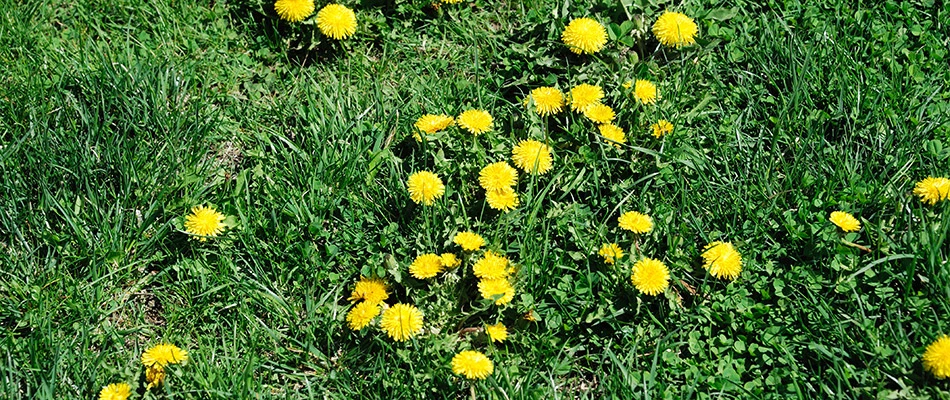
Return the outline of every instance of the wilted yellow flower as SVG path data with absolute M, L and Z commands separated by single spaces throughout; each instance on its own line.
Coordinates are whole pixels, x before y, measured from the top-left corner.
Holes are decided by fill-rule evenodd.
M 315 8 L 313 0 L 277 0 L 274 4 L 275 11 L 281 19 L 291 22 L 299 22 L 311 15 Z
M 410 266 L 409 271 L 412 276 L 418 279 L 427 279 L 435 276 L 442 271 L 443 266 L 440 256 L 435 254 L 424 254 L 416 257 Z
M 564 96 L 558 89 L 551 87 L 540 87 L 531 91 L 530 96 L 529 97 L 534 101 L 536 113 L 543 116 L 559 113 L 564 105 Z
M 482 188 L 486 190 L 497 190 L 510 188 L 517 183 L 517 171 L 506 162 L 503 161 L 490 164 L 483 168 L 479 174 L 479 183 Z
M 549 146 L 535 140 L 523 140 L 513 148 L 512 155 L 513 162 L 520 168 L 528 173 L 535 174 L 543 174 L 549 171 L 553 166 L 553 160 Z
M 634 98 L 642 104 L 654 104 L 659 96 L 656 85 L 649 81 L 645 80 L 641 80 L 637 79 L 634 85 Z
M 345 317 L 351 330 L 360 330 L 367 326 L 380 312 L 380 308 L 377 303 L 372 303 L 364 301 L 357 304 L 351 308 Z
M 672 123 L 664 119 L 662 119 L 651 125 L 651 129 L 654 137 L 659 138 L 663 135 L 667 134 L 672 132 L 674 127 Z
M 630 80 L 626 81 L 622 84 L 622 87 L 626 89 L 631 89 L 629 88 L 633 87 L 633 81 L 628 81 Z
M 459 126 L 467 130 L 471 133 L 476 136 L 481 133 L 486 132 L 492 128 L 493 118 L 488 112 L 481 110 L 473 109 L 475 110 L 468 110 L 459 115 L 456 121 Z
M 484 379 L 493 372 L 493 363 L 482 353 L 477 351 L 467 350 L 459 353 L 452 358 L 452 367 L 453 373 L 460 375 L 472 380 L 479 379 Z
M 860 228 L 860 222 L 850 214 L 845 212 L 839 211 L 835 211 L 830 214 L 829 220 L 840 228 L 845 232 L 849 232 L 858 231 Z
M 665 11 L 657 20 L 653 25 L 652 30 L 657 39 L 664 45 L 678 48 L 695 43 L 695 37 L 698 31 L 697 25 L 690 17 L 678 12 Z
M 368 278 L 361 276 L 348 300 L 352 302 L 363 300 L 372 304 L 378 304 L 389 298 L 388 297 L 388 285 L 382 279 L 376 278 Z
M 921 201 L 928 204 L 933 205 L 940 201 L 947 200 L 950 195 L 950 179 L 942 177 L 937 178 L 929 177 L 916 183 L 913 193 L 919 196 Z
M 937 379 L 944 379 L 950 377 L 950 338 L 946 335 L 942 335 L 927 347 L 923 355 L 923 360 L 924 370 L 931 372 Z
M 507 329 L 505 325 L 501 323 L 498 323 L 494 325 L 485 325 L 485 331 L 488 336 L 492 342 L 502 342 L 507 339 L 508 333 Z
M 587 108 L 583 115 L 596 124 L 605 124 L 613 121 L 615 114 L 612 108 L 604 104 L 598 103 Z
M 707 245 L 702 256 L 704 260 L 703 268 L 709 271 L 710 274 L 717 278 L 723 279 L 734 280 L 738 277 L 741 271 L 742 263 L 741 255 L 737 252 L 731 243 L 717 241 Z
M 396 341 L 405 341 L 417 335 L 422 331 L 423 321 L 423 314 L 414 306 L 401 303 L 398 303 L 383 312 L 380 327 L 392 338 Z
M 425 114 L 418 119 L 417 120 L 414 125 L 419 130 L 428 134 L 435 133 L 444 129 L 451 125 L 455 121 L 452 117 L 444 114 L 438 115 Z
M 131 388 L 127 383 L 121 382 L 123 383 L 114 383 L 102 388 L 99 394 L 99 400 L 127 400 L 131 393 Z
M 455 254 L 451 253 L 442 253 L 440 257 L 442 264 L 444 268 L 452 268 L 456 267 L 460 265 L 460 261 Z
M 483 279 L 479 281 L 478 288 L 481 295 L 486 299 L 491 299 L 495 296 L 502 296 L 495 300 L 495 305 L 501 305 L 509 303 L 513 299 L 514 293 L 514 289 L 510 282 L 507 278 L 502 278 L 498 279 Z
M 141 359 L 142 364 L 147 367 L 164 367 L 170 364 L 176 364 L 187 361 L 188 357 L 187 351 L 183 350 L 172 344 L 158 344 L 148 349 L 142 354 Z
M 517 193 L 511 188 L 506 187 L 506 188 L 491 190 L 486 190 L 486 200 L 489 206 L 493 209 L 508 212 L 517 207 L 520 203 Z
M 640 234 L 651 232 L 653 225 L 652 218 L 645 214 L 634 211 L 630 211 L 622 214 L 618 219 L 619 228 Z
M 410 175 L 407 181 L 407 188 L 411 199 L 418 204 L 432 205 L 435 199 L 440 198 L 444 193 L 445 187 L 440 178 L 434 173 L 427 171 L 420 171 Z
M 569 94 L 571 111 L 584 112 L 590 107 L 599 103 L 604 96 L 604 93 L 601 87 L 588 84 L 581 84 L 571 89 Z
M 609 144 L 610 144 L 619 149 L 621 147 L 620 144 L 626 143 L 625 134 L 623 130 L 617 126 L 612 124 L 605 124 L 599 125 L 598 129 L 605 140 Z
M 602 255 L 605 259 L 605 263 L 610 264 L 614 264 L 616 260 L 623 257 L 624 253 L 617 243 L 604 243 L 601 247 L 598 253 L 601 257 Z
M 160 366 L 155 366 L 151 367 L 147 367 L 145 373 L 146 386 L 146 390 L 149 390 L 154 387 L 159 386 L 164 382 L 166 375 L 164 368 Z
M 473 232 L 467 231 L 458 233 L 453 239 L 453 242 L 458 245 L 462 247 L 463 250 L 468 251 L 473 251 L 477 250 L 482 247 L 485 243 L 484 239 L 479 235 Z
M 489 250 L 485 252 L 484 256 L 475 263 L 473 267 L 473 271 L 475 276 L 482 279 L 496 279 L 505 278 L 509 275 L 508 266 L 508 259 Z
M 184 226 L 187 233 L 193 235 L 198 241 L 206 241 L 208 237 L 214 237 L 220 234 L 224 230 L 225 226 L 224 222 L 225 216 L 213 208 L 200 205 L 191 209 L 192 213 L 186 216 Z
M 631 280 L 633 284 L 640 292 L 648 295 L 655 296 L 664 291 L 668 286 L 670 277 L 668 269 L 663 262 L 650 258 L 644 258 L 635 263 L 632 270 Z
M 317 15 L 316 21 L 318 27 L 323 34 L 337 40 L 343 39 L 353 35 L 356 32 L 357 22 L 355 14 L 351 9 L 339 4 L 329 4 L 320 10 Z
M 571 21 L 562 33 L 562 40 L 569 48 L 573 52 L 579 54 L 592 54 L 601 50 L 607 42 L 607 32 L 603 25 L 590 18 L 579 18 Z

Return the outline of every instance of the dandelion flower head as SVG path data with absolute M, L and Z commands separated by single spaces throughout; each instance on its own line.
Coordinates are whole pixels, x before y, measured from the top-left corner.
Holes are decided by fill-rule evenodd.
M 316 19 L 318 27 L 323 34 L 337 40 L 344 39 L 352 35 L 356 32 L 357 22 L 354 11 L 340 4 L 329 4 L 319 11 Z
M 454 356 L 451 362 L 453 373 L 472 380 L 479 379 L 484 379 L 493 372 L 493 365 L 490 359 L 482 353 L 477 351 L 467 350 L 461 352 Z
M 674 127 L 672 123 L 664 119 L 662 119 L 651 125 L 652 134 L 655 138 L 659 138 L 664 135 L 672 132 Z
M 620 228 L 636 233 L 641 234 L 650 232 L 653 227 L 653 222 L 651 216 L 634 211 L 630 211 L 622 214 L 618 219 L 618 223 Z
M 274 5 L 275 10 L 281 19 L 291 22 L 298 22 L 303 20 L 312 14 L 315 8 L 314 1 L 312 0 L 277 0 Z
M 441 256 L 429 253 L 417 256 L 409 268 L 409 271 L 412 276 L 418 279 L 425 279 L 433 277 L 442 271 L 443 267 Z
M 486 200 L 488 204 L 492 209 L 508 212 L 517 207 L 520 203 L 517 193 L 512 188 L 507 187 L 500 189 L 486 190 Z
M 507 329 L 505 325 L 501 323 L 498 323 L 494 325 L 488 325 L 485 327 L 485 331 L 489 338 L 492 342 L 501 342 L 507 339 L 508 333 Z
M 490 164 L 480 170 L 479 177 L 479 183 L 482 188 L 486 190 L 496 190 L 510 188 L 517 183 L 517 171 L 506 162 L 503 161 Z
M 619 144 L 626 143 L 625 134 L 623 130 L 619 127 L 609 123 L 598 125 L 598 129 L 602 136 L 608 144 L 610 144 L 619 149 L 621 146 Z
M 586 117 L 593 122 L 599 124 L 603 124 L 610 123 L 615 117 L 615 113 L 612 108 L 604 104 L 598 103 L 587 108 L 584 112 L 585 117 Z
M 120 383 L 114 383 L 103 387 L 99 393 L 99 400 L 127 400 L 131 393 L 131 387 L 126 383 L 122 382 Z
M 392 338 L 396 341 L 405 341 L 417 335 L 422 331 L 423 321 L 423 314 L 414 306 L 401 303 L 398 303 L 383 312 L 381 323 L 381 328 Z
M 186 232 L 192 235 L 200 241 L 206 241 L 208 237 L 213 237 L 217 236 L 224 230 L 225 226 L 224 222 L 225 216 L 213 208 L 200 205 L 191 209 L 191 214 L 186 216 L 184 225 Z
M 610 264 L 614 264 L 616 260 L 617 260 L 623 257 L 624 253 L 617 243 L 604 243 L 601 247 L 598 253 L 601 256 L 605 258 L 605 263 Z
M 551 87 L 540 87 L 531 91 L 530 98 L 534 101 L 536 114 L 543 116 L 559 113 L 564 105 L 564 95 L 558 89 Z
M 654 104 L 659 95 L 655 84 L 647 80 L 636 80 L 634 86 L 634 98 L 642 104 Z
M 607 42 L 607 33 L 605 27 L 596 21 L 590 18 L 578 18 L 571 21 L 562 33 L 562 40 L 569 48 L 573 52 L 577 54 L 592 54 L 601 50 Z
M 362 300 L 372 304 L 378 304 L 389 298 L 388 297 L 388 285 L 382 279 L 376 278 L 367 278 L 361 276 L 348 300 L 352 302 L 356 302 Z
M 462 247 L 463 250 L 468 251 L 474 251 L 480 248 L 485 245 L 485 240 L 479 235 L 473 232 L 469 231 L 457 233 L 453 240 L 454 243 Z
M 651 296 L 655 296 L 664 291 L 668 286 L 670 277 L 668 269 L 663 262 L 650 258 L 645 258 L 636 262 L 632 269 L 631 282 L 640 292 Z
M 691 18 L 682 13 L 666 11 L 657 19 L 652 28 L 653 33 L 660 42 L 664 45 L 677 48 L 695 43 L 695 37 L 698 31 L 697 25 Z
M 418 204 L 432 205 L 436 199 L 441 197 L 444 193 L 445 187 L 440 178 L 434 173 L 427 171 L 420 171 L 410 175 L 407 181 L 407 188 L 411 199 Z
M 444 114 L 440 115 L 426 114 L 417 119 L 414 125 L 419 130 L 428 134 L 432 134 L 440 131 L 451 125 L 455 121 L 452 117 Z
M 521 169 L 528 173 L 535 174 L 544 174 L 550 170 L 553 166 L 553 160 L 549 146 L 535 140 L 523 140 L 513 148 L 512 155 L 513 162 Z
M 360 330 L 367 326 L 380 312 L 380 308 L 378 303 L 372 303 L 364 301 L 357 304 L 350 309 L 346 316 L 346 320 L 351 330 Z
M 479 281 L 478 288 L 480 293 L 484 299 L 491 299 L 498 295 L 500 297 L 495 300 L 495 305 L 501 305 L 508 304 L 513 299 L 514 293 L 514 288 L 509 280 L 505 278 L 498 279 L 483 279 Z
M 154 367 L 152 366 L 164 367 L 170 364 L 176 364 L 187 361 L 188 357 L 187 351 L 183 350 L 176 346 L 171 344 L 159 344 L 148 349 L 141 355 L 141 361 L 145 367 Z
M 507 257 L 502 256 L 489 250 L 485 252 L 484 256 L 475 263 L 473 267 L 473 271 L 476 277 L 483 279 L 498 279 L 508 277 L 508 261 Z
M 850 214 L 845 212 L 839 211 L 835 211 L 830 214 L 829 220 L 845 232 L 852 232 L 860 230 L 860 222 L 854 217 Z
M 147 367 L 145 373 L 145 378 L 147 385 L 145 390 L 149 390 L 154 387 L 159 386 L 164 382 L 166 375 L 164 368 L 160 366 L 154 366 L 152 367 Z
M 939 201 L 947 200 L 950 195 L 950 179 L 942 177 L 937 178 L 929 177 L 916 183 L 913 193 L 918 196 L 922 202 L 932 205 L 936 204 Z
M 440 255 L 442 264 L 444 268 L 454 268 L 460 265 L 460 261 L 457 256 L 453 253 L 444 253 Z
M 950 377 L 950 336 L 942 335 L 927 347 L 923 355 L 923 361 L 924 369 L 930 372 L 939 379 L 944 379 Z
M 623 82 L 622 87 L 625 89 L 630 89 L 632 86 L 633 88 L 633 81 L 628 81 L 630 80 Z
M 488 112 L 481 110 L 474 109 L 465 111 L 457 117 L 456 121 L 458 125 L 476 136 L 481 133 L 486 132 L 490 130 L 493 122 L 493 118 Z
M 569 93 L 570 103 L 571 110 L 577 112 L 585 112 L 590 107 L 601 102 L 599 101 L 604 97 L 604 93 L 601 87 L 588 84 L 581 84 L 571 89 Z
M 742 263 L 741 255 L 735 249 L 731 243 L 717 241 L 707 245 L 702 256 L 704 260 L 703 268 L 709 271 L 710 274 L 717 278 L 723 279 L 734 280 L 738 277 L 741 271 Z

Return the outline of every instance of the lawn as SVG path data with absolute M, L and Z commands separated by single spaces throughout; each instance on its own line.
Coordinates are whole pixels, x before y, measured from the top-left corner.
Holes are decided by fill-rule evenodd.
M 356 13 L 356 32 L 339 40 L 322 33 L 316 16 L 324 0 L 301 23 L 282 20 L 271 1 L 0 0 L 0 398 L 97 398 L 105 385 L 125 382 L 133 398 L 524 399 L 739 398 L 950 398 L 950 348 L 932 350 L 935 365 L 922 362 L 929 345 L 950 332 L 950 205 L 945 187 L 932 204 L 919 196 L 925 178 L 950 178 L 950 7 L 938 0 L 880 1 L 857 5 L 839 1 L 479 0 L 443 4 L 429 0 L 346 0 L 341 3 Z M 607 117 L 573 108 L 578 92 L 556 111 L 537 88 L 554 88 L 566 96 L 581 84 L 598 85 L 624 140 L 607 140 L 595 120 Z M 694 43 L 679 47 L 661 44 L 652 28 L 666 9 L 687 15 L 699 27 Z M 578 54 L 561 40 L 566 26 L 588 17 L 607 29 L 604 48 Z M 360 330 L 353 320 L 358 281 L 386 282 L 386 297 Z M 173 344 L 187 353 L 187 360 L 165 366 L 163 382 L 154 385 L 141 356 L 159 344 Z M 493 368 L 484 379 L 468 379 L 452 360 L 467 350 L 487 356 Z M 501 162 L 518 177 L 485 190 L 483 168 Z M 393 328 L 391 316 L 410 308 L 423 316 L 421 327 Z M 211 237 L 195 235 L 193 209 L 213 207 L 210 217 Z M 453 117 L 454 124 L 424 133 L 416 124 L 424 115 Z M 469 109 L 487 111 L 493 123 L 477 135 L 471 131 Z M 836 210 L 852 215 L 861 225 L 849 233 L 830 221 Z M 456 236 L 474 231 L 486 242 L 475 251 L 463 250 Z M 486 326 L 505 325 L 508 338 L 493 342 Z M 715 242 L 731 243 L 729 256 L 709 256 Z M 651 103 L 639 81 L 654 83 L 657 95 Z M 634 211 L 649 217 L 649 224 L 620 217 Z M 653 133 L 659 120 L 669 121 L 672 131 Z

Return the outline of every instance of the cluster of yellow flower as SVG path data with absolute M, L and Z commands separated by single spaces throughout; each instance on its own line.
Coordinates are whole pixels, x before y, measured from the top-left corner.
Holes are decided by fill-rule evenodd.
M 159 386 L 164 382 L 166 376 L 165 367 L 169 365 L 183 363 L 188 360 L 188 355 L 187 351 L 183 350 L 172 344 L 163 343 L 152 347 L 146 350 L 141 357 L 141 361 L 145 369 L 145 374 L 146 390 L 150 390 L 154 387 Z M 99 400 L 127 400 L 131 394 L 131 386 L 127 383 L 121 382 L 107 385 L 102 388 L 99 394 Z
M 931 205 L 935 205 L 938 201 L 944 201 L 950 198 L 950 179 L 942 177 L 929 177 L 917 182 L 913 190 L 913 194 L 917 195 L 921 202 Z M 852 214 L 842 211 L 833 211 L 829 217 L 829 221 L 840 228 L 844 232 L 855 232 L 860 230 L 862 224 Z
M 357 25 L 356 15 L 354 11 L 340 4 L 328 4 L 317 13 L 316 22 L 318 29 L 325 35 L 336 40 L 345 39 L 355 34 Z M 314 0 L 277 0 L 274 4 L 274 8 L 280 18 L 290 22 L 300 22 L 312 15 L 315 8 Z

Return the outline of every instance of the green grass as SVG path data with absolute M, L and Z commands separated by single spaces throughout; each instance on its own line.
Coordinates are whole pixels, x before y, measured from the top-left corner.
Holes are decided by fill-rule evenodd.
M 434 9 L 425 1 L 346 1 L 361 21 L 355 38 L 331 44 L 310 26 L 279 22 L 269 2 L 0 1 L 0 372 L 0 398 L 92 398 L 107 384 L 126 380 L 143 397 L 168 398 L 464 398 L 470 385 L 451 373 L 450 359 L 469 347 L 486 352 L 495 361 L 495 374 L 474 386 L 481 398 L 937 398 L 950 396 L 948 384 L 924 371 L 919 358 L 928 344 L 950 330 L 949 201 L 927 206 L 911 194 L 915 181 L 950 174 L 950 77 L 947 28 L 950 11 L 938 1 L 880 2 L 853 8 L 840 2 L 606 1 L 476 1 Z M 463 269 L 428 283 L 409 278 L 407 267 L 418 253 L 455 251 L 451 237 L 472 228 L 519 265 L 516 300 L 503 309 L 479 300 L 471 274 Z M 345 324 L 349 292 L 360 275 L 384 274 L 394 286 L 390 300 L 415 303 L 425 312 L 427 333 L 408 343 L 395 343 L 375 328 L 353 333 Z M 565 89 L 584 82 L 602 85 L 630 142 L 619 152 L 600 140 L 592 123 L 570 112 L 542 120 L 520 104 L 530 89 L 550 84 Z M 509 159 L 512 145 L 529 137 L 548 140 L 555 150 L 555 168 L 545 176 L 520 176 L 521 206 L 506 215 L 487 208 L 475 177 L 486 163 Z M 674 279 L 661 297 L 642 296 L 630 284 L 631 255 L 609 267 L 595 251 L 607 240 L 666 262 Z M 476 106 L 495 116 L 495 131 L 474 138 L 455 129 L 423 146 L 412 139 L 413 122 L 424 113 L 458 114 Z M 589 15 L 619 25 L 606 49 L 594 56 L 574 56 L 559 41 L 568 19 Z M 658 47 L 647 28 L 667 6 L 692 15 L 700 26 L 699 45 L 678 51 Z M 164 388 L 145 393 L 139 355 L 160 340 L 177 344 L 191 353 L 187 366 L 172 369 Z M 716 280 L 700 268 L 703 245 L 714 240 L 733 241 L 744 256 L 743 274 L 733 283 Z M 185 214 L 197 204 L 210 204 L 231 217 L 227 234 L 203 244 L 181 232 Z M 435 170 L 447 184 L 446 196 L 431 208 L 412 204 L 403 186 L 410 172 Z M 622 82 L 638 78 L 656 81 L 663 97 L 655 108 L 641 108 L 623 93 Z M 616 217 L 630 209 L 652 215 L 657 227 L 636 241 L 616 228 Z M 871 249 L 870 253 L 842 243 L 827 214 L 838 209 L 853 213 L 864 226 L 847 240 Z M 459 330 L 499 321 L 510 327 L 510 341 L 492 346 Z M 656 141 L 646 128 L 659 117 L 677 125 L 674 134 Z

